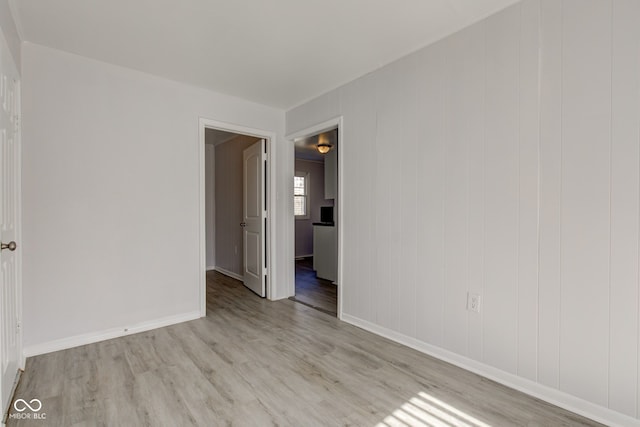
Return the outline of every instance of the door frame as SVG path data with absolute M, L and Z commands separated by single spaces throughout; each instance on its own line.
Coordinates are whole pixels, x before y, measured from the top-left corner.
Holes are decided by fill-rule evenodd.
M 205 211 L 206 207 L 205 178 L 206 169 L 205 158 L 205 129 L 212 129 L 256 137 L 265 140 L 266 152 L 266 176 L 267 180 L 265 184 L 267 192 L 267 214 L 265 232 L 266 248 L 267 252 L 266 261 L 267 278 L 266 283 L 266 298 L 271 300 L 275 294 L 273 279 L 277 254 L 275 250 L 276 200 L 276 168 L 272 166 L 275 160 L 275 152 L 276 134 L 273 132 L 201 117 L 199 121 L 198 155 L 199 159 L 199 251 L 200 309 L 202 318 L 206 316 L 206 222 Z
M 338 248 L 337 261 L 337 279 L 336 283 L 338 287 L 337 315 L 338 319 L 342 320 L 343 314 L 343 299 L 344 291 L 343 268 L 344 216 L 342 207 L 344 198 L 344 175 L 343 171 L 344 161 L 344 150 L 342 149 L 344 145 L 343 116 L 338 116 L 317 124 L 305 128 L 296 132 L 286 135 L 285 139 L 289 142 L 289 150 L 295 151 L 294 141 L 301 138 L 311 137 L 325 131 L 331 130 L 337 128 L 338 135 L 337 154 L 337 183 L 338 193 L 337 198 L 334 203 L 334 210 L 338 212 L 335 216 L 337 219 Z M 291 237 L 287 243 L 290 249 L 289 253 L 295 254 L 295 233 L 291 233 Z M 293 262 L 293 268 L 291 269 L 292 285 L 290 295 L 295 295 L 295 266 Z M 293 203 L 290 203 L 291 209 L 289 213 L 289 218 L 294 218 Z M 294 152 L 292 157 L 294 164 L 290 167 L 295 173 L 295 154 Z M 289 180 L 293 183 L 293 177 Z

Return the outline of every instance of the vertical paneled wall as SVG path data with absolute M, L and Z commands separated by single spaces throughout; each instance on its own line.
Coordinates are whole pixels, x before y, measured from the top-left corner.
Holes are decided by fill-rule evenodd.
M 562 123 L 561 116 L 562 94 L 561 85 L 562 69 L 561 65 L 562 55 L 561 37 L 562 23 L 562 2 L 551 0 L 541 0 L 540 38 L 542 58 L 539 70 L 540 76 L 540 126 L 539 153 L 542 160 L 539 166 L 539 199 L 537 212 L 539 217 L 538 251 L 539 255 L 538 272 L 538 345 L 537 349 L 538 381 L 543 385 L 555 388 L 559 388 L 559 364 L 560 294 L 561 283 L 560 266 L 561 189 L 562 149 Z
M 460 355 L 631 417 L 638 417 L 640 344 L 638 279 L 640 198 L 640 2 L 636 0 L 526 0 L 479 23 L 287 113 L 288 133 L 339 115 L 344 117 L 344 140 L 341 145 L 344 191 L 344 315 Z M 468 291 L 482 296 L 480 313 L 467 310 Z
M 640 137 L 640 28 L 638 24 L 640 15 L 640 2 L 633 0 L 624 0 L 614 2 L 612 10 L 611 114 L 610 199 L 610 231 L 611 247 L 610 251 L 609 322 L 608 327 L 609 351 L 609 402 L 612 409 L 628 414 L 634 414 L 634 408 L 638 408 L 640 419 L 640 408 L 638 390 L 640 355 L 638 351 L 639 335 L 638 318 L 639 309 L 638 268 L 639 222 L 640 214 L 638 193 L 640 193 L 638 160 L 640 155 L 639 145 Z
M 560 323 L 560 388 L 602 405 L 607 403 L 608 344 L 610 241 L 611 106 L 611 2 L 598 0 L 564 0 L 562 10 L 562 103 L 561 178 L 560 233 L 561 248 L 560 257 L 561 277 L 560 296 L 561 310 Z
M 539 56 L 540 41 L 540 3 L 536 1 L 528 1 L 521 4 L 520 10 L 519 59 L 519 89 L 517 95 L 519 105 L 518 116 L 519 137 L 518 150 L 518 223 L 517 270 L 518 274 L 517 297 L 517 374 L 525 378 L 535 381 L 538 377 L 538 364 L 537 350 L 539 339 L 538 330 L 542 315 L 539 311 L 539 248 L 538 244 L 539 228 L 539 212 L 538 208 L 540 155 L 540 128 L 541 124 L 539 87 L 538 82 L 541 63 Z

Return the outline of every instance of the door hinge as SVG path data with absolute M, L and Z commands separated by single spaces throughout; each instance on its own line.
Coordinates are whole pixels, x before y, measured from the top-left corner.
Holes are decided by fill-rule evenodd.
M 20 321 L 16 321 L 16 334 L 19 334 L 21 330 L 21 323 Z

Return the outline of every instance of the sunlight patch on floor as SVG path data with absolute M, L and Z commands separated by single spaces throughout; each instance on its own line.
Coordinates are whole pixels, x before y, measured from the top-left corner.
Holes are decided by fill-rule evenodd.
M 450 427 L 454 426 L 465 427 L 491 427 L 490 425 L 424 392 L 419 392 L 417 396 L 413 397 L 378 424 L 378 427 L 414 426 L 419 427 L 423 426 L 432 427 Z

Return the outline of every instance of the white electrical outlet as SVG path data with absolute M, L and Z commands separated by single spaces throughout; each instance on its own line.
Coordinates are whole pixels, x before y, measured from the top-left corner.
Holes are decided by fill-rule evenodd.
M 468 292 L 467 308 L 469 311 L 473 311 L 478 313 L 480 312 L 481 300 L 481 296 L 478 294 Z

